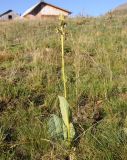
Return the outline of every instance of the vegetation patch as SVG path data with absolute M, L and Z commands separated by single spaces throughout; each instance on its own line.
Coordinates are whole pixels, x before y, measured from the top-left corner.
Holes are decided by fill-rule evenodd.
M 13 160 L 78 160 L 126 160 L 127 146 L 127 128 L 126 124 L 127 118 L 127 67 L 127 43 L 126 24 L 127 26 L 126 16 L 120 17 L 116 15 L 106 15 L 106 16 L 95 18 L 90 17 L 69 19 L 65 21 L 61 19 L 61 24 L 58 25 L 59 22 L 32 21 L 12 22 L 2 23 L 0 29 L 0 94 L 0 159 L 4 160 L 8 159 Z M 55 31 L 57 27 L 59 34 Z

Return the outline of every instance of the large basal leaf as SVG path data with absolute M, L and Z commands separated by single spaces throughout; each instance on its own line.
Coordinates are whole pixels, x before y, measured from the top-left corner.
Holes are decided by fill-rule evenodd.
M 124 133 L 127 135 L 127 128 L 123 128 Z
M 64 140 L 67 140 L 68 138 L 68 132 L 67 128 L 63 122 L 63 134 Z
M 74 125 L 71 123 L 70 124 L 70 140 L 73 140 L 75 137 L 76 132 L 75 131 Z
M 75 137 L 75 133 L 76 135 L 74 125 L 71 123 L 70 124 L 70 141 L 72 141 Z M 67 128 L 63 122 L 63 132 L 64 140 L 67 140 L 68 138 L 68 132 Z
M 62 118 L 67 128 L 69 128 L 69 125 L 70 121 L 69 123 L 70 119 L 70 110 L 69 105 L 67 101 L 64 97 L 59 96 L 60 105 L 61 115 L 62 113 Z
M 57 139 L 62 138 L 63 140 L 63 123 L 62 119 L 57 116 L 53 114 L 49 120 L 48 123 L 49 131 L 49 135 L 50 133 L 51 137 Z
M 125 134 L 127 135 L 127 115 L 124 122 L 124 128 L 123 129 Z

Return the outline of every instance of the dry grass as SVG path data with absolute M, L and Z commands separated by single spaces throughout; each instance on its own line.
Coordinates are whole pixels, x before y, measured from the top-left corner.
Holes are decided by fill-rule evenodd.
M 47 130 L 46 122 L 49 116 L 53 113 L 58 113 L 58 108 L 57 96 L 63 94 L 63 84 L 61 78 L 61 60 L 60 39 L 56 31 L 57 22 L 50 22 L 46 23 L 41 21 L 25 21 L 6 23 L 0 23 L 0 33 L 1 37 L 0 42 L 0 159 L 31 160 L 66 160 L 69 153 L 75 154 L 78 160 L 126 160 L 127 144 L 127 137 L 123 130 L 124 122 L 126 117 L 127 109 L 126 97 L 127 91 L 127 62 L 126 45 L 127 41 L 126 28 L 127 22 L 125 16 L 120 19 L 114 16 L 111 19 L 107 17 L 93 18 L 81 18 L 67 20 L 68 24 L 67 28 L 68 32 L 67 38 L 65 42 L 65 66 L 67 78 L 67 98 L 72 109 L 77 135 L 74 144 L 72 149 L 67 148 L 63 142 L 58 142 L 49 138 Z

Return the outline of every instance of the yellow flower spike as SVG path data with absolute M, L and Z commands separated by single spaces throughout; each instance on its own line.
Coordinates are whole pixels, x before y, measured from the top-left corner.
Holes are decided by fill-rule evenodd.
M 64 21 L 65 21 L 65 17 L 61 14 L 59 17 L 59 20 Z

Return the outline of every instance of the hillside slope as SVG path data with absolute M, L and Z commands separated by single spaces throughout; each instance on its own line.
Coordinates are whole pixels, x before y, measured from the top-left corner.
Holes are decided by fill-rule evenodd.
M 55 28 L 59 26 L 59 22 L 27 21 L 19 21 L 0 23 L 0 160 L 67 160 L 69 155 L 74 155 L 77 160 L 127 160 L 127 70 L 127 21 L 125 17 L 118 18 L 114 17 L 107 19 L 101 17 L 99 18 L 84 18 L 72 19 L 67 21 L 65 45 L 64 49 L 65 53 L 65 67 L 67 86 L 67 99 L 70 105 L 72 112 L 72 117 L 76 132 L 76 136 L 70 147 L 66 142 L 61 139 L 59 135 L 52 137 L 49 133 L 47 122 L 53 113 L 61 116 L 59 108 L 58 95 L 63 95 L 63 85 L 61 75 L 61 48 L 60 37 Z
M 125 3 L 121 5 L 116 8 L 115 10 L 127 10 L 127 3 Z
M 115 8 L 112 12 L 113 13 L 119 15 L 126 15 L 127 13 L 127 3 L 125 3 Z

